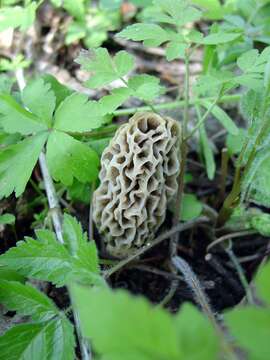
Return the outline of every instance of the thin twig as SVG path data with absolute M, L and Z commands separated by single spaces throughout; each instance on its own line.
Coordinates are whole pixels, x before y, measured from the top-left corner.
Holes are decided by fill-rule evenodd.
M 222 347 L 224 351 L 227 355 L 229 359 L 234 360 L 238 359 L 234 350 L 228 342 L 222 329 L 218 322 L 212 309 L 211 308 L 210 302 L 201 285 L 199 280 L 187 262 L 183 258 L 176 256 L 172 260 L 175 267 L 182 273 L 187 284 L 190 288 L 194 294 L 194 298 L 200 306 L 202 310 L 209 320 L 219 336 L 221 341 Z
M 225 250 L 233 264 L 237 272 L 242 285 L 246 293 L 246 295 L 248 302 L 250 305 L 254 305 L 255 303 L 250 286 L 246 278 L 245 274 L 241 265 L 238 259 L 234 253 L 232 249 L 232 243 L 230 239 L 229 244 L 225 249 Z
M 204 217 L 200 217 L 198 218 L 190 221 L 183 224 L 179 223 L 171 229 L 158 236 L 154 241 L 148 244 L 141 248 L 135 253 L 127 258 L 122 260 L 112 268 L 104 272 L 104 277 L 105 279 L 109 277 L 113 274 L 121 269 L 129 263 L 144 254 L 144 253 L 160 243 L 165 240 L 171 237 L 173 234 L 181 232 L 201 223 L 208 222 L 208 218 Z
M 227 234 L 220 237 L 208 245 L 207 250 L 207 252 L 211 251 L 209 250 L 216 246 L 227 240 L 234 238 L 257 234 L 257 231 L 255 230 L 242 230 L 244 231 L 240 231 L 233 233 Z
M 62 216 L 61 211 L 53 182 L 49 172 L 44 152 L 42 151 L 39 157 L 39 163 L 44 183 L 46 193 L 53 222 L 54 227 L 57 239 L 61 244 L 64 244 L 64 241 L 62 233 Z M 75 325 L 78 337 L 81 352 L 82 360 L 91 360 L 91 350 L 90 346 L 89 341 L 83 338 L 82 336 L 78 314 L 73 309 Z M 15 74 L 20 91 L 22 91 L 26 85 L 24 74 L 22 69 L 17 69 Z

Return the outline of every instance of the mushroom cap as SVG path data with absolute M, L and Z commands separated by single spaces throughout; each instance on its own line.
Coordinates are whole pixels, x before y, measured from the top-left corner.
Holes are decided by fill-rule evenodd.
M 134 253 L 137 249 L 150 242 L 165 218 L 168 203 L 176 194 L 178 187 L 177 179 L 180 171 L 180 140 L 181 130 L 180 126 L 175 120 L 149 112 L 136 113 L 126 124 L 120 127 L 108 146 L 104 151 L 101 158 L 101 170 L 99 174 L 100 184 L 94 193 L 93 200 L 93 219 L 103 239 L 107 252 L 115 257 L 122 258 Z

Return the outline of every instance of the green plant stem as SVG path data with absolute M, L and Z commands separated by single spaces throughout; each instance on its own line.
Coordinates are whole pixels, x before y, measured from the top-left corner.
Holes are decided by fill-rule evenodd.
M 62 216 L 55 188 L 51 177 L 48 168 L 45 155 L 43 151 L 42 151 L 39 157 L 39 163 L 43 178 L 44 184 L 45 189 L 51 213 L 55 231 L 56 236 L 59 243 L 64 244 L 64 241 L 62 231 Z M 73 311 L 75 324 L 76 329 L 81 352 L 82 360 L 91 360 L 91 350 L 90 345 L 88 340 L 84 339 L 82 335 L 81 330 L 79 319 L 76 311 Z M 22 91 L 26 85 L 24 74 L 22 69 L 17 69 L 15 74 L 20 91 Z
M 247 280 L 242 267 L 239 262 L 232 249 L 232 244 L 230 239 L 229 241 L 229 246 L 226 247 L 226 251 L 235 268 L 237 272 L 242 285 L 245 290 L 247 299 L 249 304 L 252 305 L 256 304 L 255 303 L 250 286 Z
M 229 218 L 232 213 L 234 209 L 238 204 L 240 199 L 241 185 L 241 177 L 245 175 L 250 169 L 255 158 L 258 147 L 259 147 L 269 125 L 269 119 L 266 115 L 266 109 L 264 109 L 264 113 L 263 117 L 264 119 L 263 124 L 257 136 L 248 159 L 242 174 L 242 162 L 249 142 L 248 138 L 242 148 L 241 152 L 237 161 L 235 173 L 232 190 L 231 191 L 225 200 L 219 214 L 217 221 L 217 226 L 220 227 L 224 225 Z
M 189 117 L 189 79 L 190 75 L 189 62 L 189 58 L 187 53 L 185 59 L 185 69 L 186 73 L 185 73 L 184 96 L 184 106 L 183 123 L 182 127 L 181 136 L 180 149 L 181 153 L 179 154 L 180 158 L 180 171 L 178 179 L 178 193 L 177 191 L 175 210 L 173 220 L 173 224 L 174 226 L 178 223 L 181 218 L 181 207 L 184 188 L 184 178 L 186 165 L 187 155 L 187 141 L 186 141 L 188 125 Z M 172 238 L 171 242 L 170 251 L 172 259 L 176 255 L 177 251 L 177 243 L 178 237 L 176 233 Z
M 161 104 L 154 104 L 155 110 L 167 110 L 180 108 L 184 108 L 185 104 L 185 100 L 178 100 L 180 101 L 167 102 L 169 103 Z M 148 106 L 143 106 L 141 107 L 137 107 L 124 109 L 120 109 L 113 112 L 114 116 L 119 116 L 130 115 L 135 113 L 139 111 L 149 111 L 152 109 Z M 241 98 L 242 94 L 230 94 L 232 95 L 227 95 L 223 96 L 219 99 L 218 103 L 225 103 L 238 102 Z M 199 98 L 194 98 L 189 100 L 189 104 L 191 105 L 200 104 L 205 101 L 209 101 L 211 102 L 215 101 L 215 97 L 209 97 L 201 99 Z
M 216 98 L 212 103 L 211 105 L 206 111 L 203 116 L 201 116 L 198 122 L 195 127 L 194 127 L 190 133 L 190 134 L 187 135 L 186 140 L 186 141 L 191 138 L 194 134 L 200 127 L 204 122 L 212 111 L 214 107 L 215 107 L 219 100 L 221 95 L 221 92 L 219 92 L 218 96 Z M 195 104 L 195 106 L 199 106 L 199 104 Z

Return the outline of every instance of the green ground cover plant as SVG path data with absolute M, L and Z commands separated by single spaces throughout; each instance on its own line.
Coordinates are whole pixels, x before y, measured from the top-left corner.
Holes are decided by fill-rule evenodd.
M 241 267 L 230 247 L 232 239 L 226 232 L 233 228 L 237 235 L 242 231 L 250 231 L 266 238 L 270 235 L 270 147 L 270 51 L 267 24 L 270 1 L 226 1 L 223 5 L 218 1 L 155 0 L 134 2 L 141 10 L 138 22 L 130 24 L 116 34 L 116 38 L 141 43 L 146 47 L 163 48 L 167 62 L 182 60 L 184 67 L 184 84 L 179 86 L 179 94 L 170 102 L 161 103 L 157 100 L 169 91 L 158 77 L 145 73 L 134 74 L 135 59 L 131 52 L 123 50 L 111 54 L 102 44 L 106 39 L 108 31 L 120 28 L 120 22 L 112 25 L 101 21 L 101 27 L 89 32 L 86 15 L 93 10 L 86 1 L 52 1 L 54 6 L 63 8 L 74 18 L 66 35 L 66 45 L 81 39 L 88 50 L 82 51 L 75 62 L 89 75 L 84 85 L 87 89 L 102 91 L 107 94 L 95 100 L 62 84 L 53 75 L 36 73 L 25 81 L 24 70 L 30 63 L 23 58 L 2 62 L 0 85 L 0 198 L 22 197 L 29 182 L 36 188 L 45 209 L 34 219 L 35 236 L 27 236 L 0 256 L 0 303 L 9 311 L 14 311 L 26 321 L 7 330 L 0 338 L 0 354 L 6 359 L 100 359 L 104 360 L 199 359 L 243 359 L 265 360 L 269 358 L 270 312 L 269 263 L 259 267 L 254 284 L 248 283 Z M 119 260 L 104 259 L 98 252 L 90 218 L 88 235 L 84 232 L 80 223 L 66 211 L 62 215 L 59 193 L 67 193 L 69 198 L 89 203 L 97 185 L 102 152 L 119 128 L 118 118 L 146 111 L 155 113 L 176 108 L 181 114 L 181 165 L 175 202 L 170 209 L 173 214 L 172 229 L 161 235 L 129 257 Z M 224 248 L 233 261 L 246 293 L 245 305 L 237 306 L 220 314 L 216 314 L 199 280 L 189 265 L 177 252 L 178 232 L 191 228 L 197 223 L 211 220 L 213 232 L 225 231 Z M 179 272 L 191 290 L 200 310 L 186 302 L 175 315 L 162 308 L 162 304 L 154 306 L 142 297 L 135 297 L 126 291 L 109 289 L 108 277 L 167 238 L 170 238 L 169 268 L 176 278 Z M 219 170 L 214 146 L 208 133 L 208 121 L 215 121 L 226 133 L 226 154 L 221 165 L 221 183 L 225 194 L 227 172 L 225 168 L 230 159 L 234 165 L 232 186 L 213 219 L 203 212 L 205 205 L 196 194 L 188 192 L 186 185 L 191 179 L 187 171 L 190 143 L 197 138 L 196 149 L 209 182 L 213 181 Z M 23 32 L 35 21 L 40 2 L 1 1 L 0 31 L 11 27 Z M 52 299 L 36 287 L 34 281 L 47 282 L 58 288 L 66 288 L 70 301 L 70 307 L 61 310 Z M 195 82 L 191 84 L 190 66 L 192 57 L 199 48 L 203 51 L 202 69 Z M 226 109 L 224 104 L 238 104 L 246 126 L 241 127 Z M 101 1 L 99 12 L 114 11 L 117 17 L 122 1 L 111 2 Z M 0 224 L 14 228 L 14 214 L 5 213 L 0 215 Z M 34 184 L 30 176 L 38 164 L 41 172 L 42 186 Z M 206 28 L 197 26 L 203 18 L 206 25 L 210 19 L 224 19 Z M 134 100 L 140 105 L 133 107 L 125 106 Z M 118 87 L 107 86 L 118 82 Z

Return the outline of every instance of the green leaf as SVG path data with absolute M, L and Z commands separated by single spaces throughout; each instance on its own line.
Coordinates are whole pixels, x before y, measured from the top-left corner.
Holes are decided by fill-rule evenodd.
M 195 195 L 191 194 L 184 194 L 183 197 L 181 207 L 181 220 L 183 221 L 187 221 L 193 219 L 197 217 L 201 214 L 203 207 L 201 202 L 197 199 Z
M 124 0 L 100 0 L 100 4 L 101 8 L 103 8 L 107 10 L 115 10 L 119 9 L 123 1 Z
M 97 177 L 98 173 L 99 159 L 95 151 L 85 144 L 64 133 L 56 131 L 53 131 L 50 135 L 47 144 L 47 149 L 46 156 L 50 172 L 55 180 L 60 181 L 65 185 L 71 185 L 74 177 L 78 180 L 84 183 L 94 181 Z
M 237 64 L 240 69 L 245 72 L 250 70 L 256 63 L 257 58 L 259 53 L 257 49 L 251 49 L 240 56 L 237 60 Z
M 246 137 L 247 137 L 247 133 L 245 129 L 239 128 L 239 132 L 238 135 L 236 135 L 228 134 L 226 140 L 226 146 L 228 149 L 229 155 L 231 156 L 240 153 L 245 141 Z
M 51 89 L 53 92 L 56 98 L 56 109 L 62 101 L 67 97 L 72 94 L 72 90 L 67 87 L 59 82 L 55 77 L 49 74 L 46 74 L 42 76 L 42 78 L 46 84 L 50 85 Z
M 214 178 L 216 167 L 213 150 L 211 146 L 211 144 L 206 132 L 204 124 L 202 124 L 199 129 L 200 135 L 200 143 L 204 160 L 205 162 L 207 173 L 208 178 L 211 180 Z
M 69 249 L 71 254 L 75 257 L 81 262 L 83 267 L 89 270 L 90 272 L 99 273 L 99 265 L 98 260 L 97 249 L 94 240 L 88 241 L 87 234 L 83 232 L 81 225 L 75 218 L 67 214 L 64 214 L 63 231 L 63 235 L 66 243 Z
M 160 86 L 159 83 L 159 79 L 153 76 L 147 75 L 138 75 L 131 77 L 128 82 L 128 86 L 133 90 L 133 96 L 137 97 L 145 101 L 151 101 L 158 97 L 158 96 L 164 92 L 164 87 Z
M 159 7 L 161 11 L 167 15 L 171 20 L 171 24 L 172 23 L 177 27 L 181 27 L 188 23 L 191 23 L 196 21 L 200 19 L 202 15 L 202 12 L 196 8 L 190 5 L 189 1 L 169 0 L 165 1 L 161 0 L 153 0 L 153 4 Z
M 270 264 L 269 262 L 261 268 L 257 274 L 255 280 L 256 287 L 258 291 L 259 297 L 265 301 L 266 303 L 270 305 L 270 286 L 269 282 L 270 276 Z M 269 214 L 265 214 L 268 215 L 268 221 L 269 221 Z M 268 226 L 269 226 L 269 222 L 268 222 Z
M 8 95 L 11 91 L 12 86 L 15 80 L 6 74 L 1 74 L 0 77 L 0 93 L 8 93 Z
M 241 185 L 242 191 L 241 195 L 242 201 L 247 198 L 251 201 L 269 208 L 270 206 L 270 179 L 269 175 L 270 171 L 270 156 L 269 147 L 260 151 L 256 156 L 251 166 L 248 171 L 244 175 Z
M 38 117 L 26 110 L 17 103 L 10 95 L 4 94 L 0 94 L 0 124 L 3 128 L 5 132 L 10 133 L 16 133 L 18 132 L 24 135 L 28 135 L 34 133 L 47 129 L 47 127 L 45 123 L 41 121 Z
M 176 324 L 178 337 L 182 350 L 183 348 L 184 357 L 185 359 L 200 360 L 214 360 L 218 359 L 219 355 L 219 338 L 211 324 L 208 320 L 202 313 L 191 304 L 185 303 L 181 308 L 181 309 L 175 317 L 174 320 Z
M 169 42 L 166 48 L 166 59 L 169 61 L 171 61 L 179 58 L 182 59 L 185 57 L 185 52 L 188 47 L 188 45 L 184 43 L 173 41 L 174 42 Z
M 138 354 L 137 360 L 146 355 L 151 359 L 163 359 L 177 360 L 182 358 L 182 353 L 179 347 L 176 333 L 172 317 L 161 308 L 153 308 L 144 298 L 132 298 L 127 292 L 121 291 L 114 292 L 108 289 L 102 288 L 85 288 L 74 284 L 71 291 L 79 317 L 84 337 L 91 338 L 95 350 L 100 354 L 115 358 L 117 354 L 122 359 L 126 359 L 129 355 L 134 353 Z
M 99 103 L 101 107 L 105 112 L 109 114 L 112 113 L 129 98 L 132 94 L 132 90 L 126 87 L 122 87 L 120 88 L 116 88 L 112 90 L 110 95 L 103 96 L 99 101 Z
M 81 65 L 84 70 L 89 71 L 91 75 L 90 79 L 86 83 L 86 85 L 91 88 L 97 88 L 109 84 L 113 81 L 125 76 L 128 72 L 132 70 L 134 66 L 134 59 L 131 55 L 124 51 L 119 52 L 112 58 L 109 54 L 107 49 L 103 48 L 97 48 L 99 49 L 94 49 L 89 52 L 85 52 L 81 53 L 79 57 L 76 61 Z
M 237 135 L 239 130 L 238 129 L 238 128 L 233 121 L 223 109 L 222 109 L 217 105 L 216 104 L 213 108 L 212 105 L 213 104 L 209 101 L 205 100 L 201 102 L 202 106 L 203 106 L 208 110 L 211 106 L 212 108 L 211 113 L 223 126 L 227 131 L 233 135 Z
M 9 196 L 14 190 L 17 197 L 22 194 L 30 177 L 34 167 L 38 159 L 40 153 L 47 139 L 48 135 L 47 133 L 40 133 L 40 134 L 33 136 L 13 145 L 8 146 L 0 151 L 0 198 Z
M 231 333 L 236 341 L 236 344 L 246 350 L 248 354 L 248 358 L 254 360 L 268 360 L 270 348 L 269 344 L 270 332 L 270 313 L 269 309 L 258 308 L 254 307 L 245 307 L 247 308 L 237 309 L 233 310 L 225 314 L 225 320 L 229 328 L 230 333 Z
M 250 221 L 251 225 L 252 228 L 256 230 L 262 235 L 268 237 L 270 236 L 270 214 L 265 213 L 261 212 L 257 212 L 259 213 L 252 214 Z
M 59 313 L 59 311 L 52 301 L 44 294 L 33 287 L 29 285 L 25 285 L 15 281 L 0 280 L 0 303 L 2 304 L 9 310 L 18 312 L 21 316 L 31 316 L 32 319 L 36 321 L 45 321 L 53 317 Z
M 0 256 L 0 266 L 4 266 L 8 269 L 17 271 L 22 275 L 27 277 L 45 281 L 49 281 L 58 286 L 62 286 L 67 284 L 72 280 L 77 279 L 88 284 L 101 284 L 102 282 L 96 271 L 96 250 L 93 243 L 88 246 L 83 246 L 84 249 L 78 249 L 74 257 L 72 256 L 64 245 L 59 243 L 52 232 L 45 230 L 36 231 L 37 239 L 27 238 L 23 241 L 17 242 L 17 246 L 9 249 L 6 253 Z M 85 259 L 88 254 L 92 257 L 89 259 Z M 83 254 L 82 251 L 87 251 L 87 254 Z
M 3 359 L 12 360 L 56 360 L 74 360 L 75 356 L 74 347 L 75 349 L 75 341 L 72 326 L 66 318 L 56 318 L 55 320 L 43 323 L 25 324 L 15 326 L 9 330 L 2 336 L 0 338 L 0 352 Z
M 21 282 L 24 282 L 25 278 L 17 272 L 12 270 L 10 270 L 5 267 L 0 267 L 0 279 L 5 280 Z
M 86 0 L 64 0 L 63 2 L 63 6 L 65 10 L 73 16 L 78 19 L 84 19 L 85 14 L 86 10 L 84 5 L 85 1 Z
M 154 43 L 152 45 L 158 46 L 163 43 L 169 40 L 170 40 L 170 36 L 168 32 L 158 25 L 156 24 L 137 23 L 126 27 L 126 28 L 119 33 L 118 32 L 117 36 L 121 37 L 135 41 L 150 41 Z
M 220 31 L 220 32 L 215 33 L 208 35 L 200 42 L 206 45 L 215 45 L 227 43 L 231 42 L 243 35 L 240 33 L 232 33 Z
M 0 265 L 7 266 L 9 269 L 14 270 L 27 277 L 46 281 L 50 281 L 59 286 L 63 285 L 72 270 L 72 259 L 66 248 L 61 244 L 57 242 L 53 233 L 49 231 L 39 230 L 37 233 L 38 241 L 31 238 L 27 238 L 23 241 L 17 242 L 16 247 L 12 247 L 4 254 L 0 256 Z
M 55 115 L 55 119 L 54 128 L 58 130 L 76 132 L 82 132 L 89 131 L 96 128 L 100 127 L 104 122 L 104 110 L 98 102 L 94 101 L 88 101 L 87 95 L 77 93 L 73 93 L 73 94 L 65 98 L 56 111 Z
M 0 215 L 0 224 L 14 224 L 16 220 L 15 216 L 13 214 L 5 213 L 6 214 Z
M 51 88 L 50 84 L 44 82 L 43 78 L 39 78 L 29 83 L 23 90 L 22 93 L 22 99 L 25 106 L 29 110 L 36 115 L 37 115 L 41 122 L 43 122 L 47 127 L 51 127 L 53 112 L 55 108 L 55 103 L 56 101 L 55 96 Z
M 0 27 L 0 32 L 1 32 L 6 29 L 11 27 L 14 28 L 20 27 L 20 30 L 23 31 L 29 28 L 33 23 L 35 19 L 35 15 L 37 7 L 37 3 L 35 2 L 31 2 L 31 3 L 24 7 L 18 6 L 6 7 L 2 7 L 0 10 L 0 20 L 1 18 Z
M 65 44 L 68 45 L 75 43 L 77 43 L 80 39 L 84 39 L 87 35 L 87 29 L 85 23 L 78 21 L 72 21 L 68 24 L 65 39 Z

